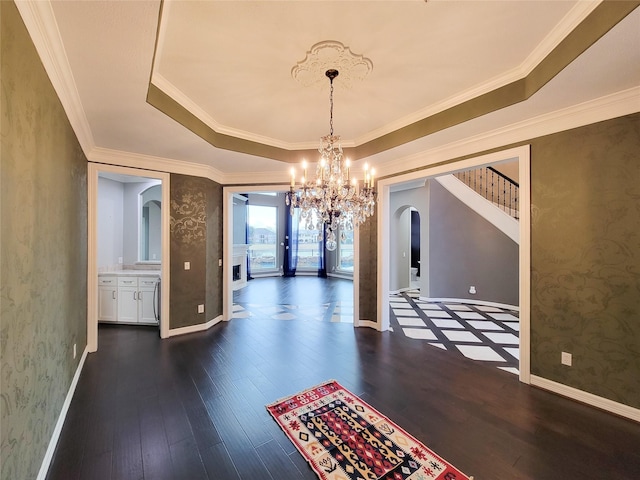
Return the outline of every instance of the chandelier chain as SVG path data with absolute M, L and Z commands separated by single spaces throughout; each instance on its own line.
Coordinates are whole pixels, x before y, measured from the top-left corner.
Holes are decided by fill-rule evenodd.
M 334 133 L 333 122 L 333 93 L 334 89 L 333 82 L 333 78 L 330 77 L 330 135 L 334 136 L 333 135 Z

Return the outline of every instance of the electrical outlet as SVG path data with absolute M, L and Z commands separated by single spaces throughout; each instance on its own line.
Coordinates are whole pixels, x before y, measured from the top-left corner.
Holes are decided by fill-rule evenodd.
M 564 365 L 568 366 L 572 366 L 572 354 L 567 352 L 562 352 L 561 355 L 561 363 Z
M 218 264 L 220 268 L 222 265 L 222 259 L 219 259 Z
M 470 294 L 476 294 L 477 292 L 476 287 L 474 286 L 470 286 L 469 291 Z
M 198 313 L 204 313 L 205 307 L 205 305 L 203 304 L 199 304 L 198 307 Z
M 186 270 L 190 270 L 190 262 L 184 262 L 184 269 Z
M 118 264 L 123 264 L 123 257 L 118 257 Z
M 74 342 L 73 349 L 73 359 L 75 359 L 77 355 L 77 346 Z

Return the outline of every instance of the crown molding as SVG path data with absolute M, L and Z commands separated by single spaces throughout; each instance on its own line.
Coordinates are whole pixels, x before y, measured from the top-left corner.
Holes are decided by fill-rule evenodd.
M 88 154 L 88 159 L 92 162 L 140 169 L 195 176 L 208 178 L 221 184 L 226 183 L 225 174 L 211 166 L 180 160 L 115 150 L 100 147 L 96 147 Z
M 425 118 L 432 116 L 517 81 L 525 78 L 579 25 L 592 13 L 602 0 L 578 2 L 538 45 L 521 64 L 510 70 L 481 84 L 459 93 L 436 104 L 420 110 L 398 120 L 360 136 L 353 141 L 353 146 L 359 146 L 382 136 L 406 127 Z
M 640 86 L 557 111 L 542 115 L 458 141 L 375 165 L 379 178 L 393 176 L 412 170 L 419 170 L 434 164 L 493 149 L 574 128 L 638 112 L 640 108 L 638 101 L 640 94 Z M 209 178 L 223 185 L 248 185 L 285 184 L 288 178 L 285 172 L 243 172 L 225 173 L 207 165 L 173 159 L 145 155 L 96 147 L 87 155 L 90 161 L 107 164 Z
M 50 1 L 15 0 L 15 3 L 32 40 L 49 78 L 59 98 L 71 125 L 86 156 L 93 150 L 95 144 L 87 118 L 84 111 L 62 40 Z
M 231 173 L 225 175 L 225 186 L 238 185 L 277 185 L 282 184 L 282 190 L 288 190 L 290 185 L 290 175 L 285 171 L 281 172 L 253 172 Z
M 449 98 L 397 120 L 354 139 L 343 139 L 342 144 L 343 148 L 357 147 L 430 117 L 525 78 L 582 22 L 592 13 L 602 0 L 578 2 L 538 45 L 521 64 L 507 72 Z M 317 144 L 313 142 L 287 142 L 228 127 L 218 122 L 178 88 L 158 72 L 158 65 L 154 64 L 151 83 L 205 124 L 210 129 L 220 134 L 256 143 L 291 151 L 300 150 L 316 150 Z M 160 21 L 159 46 L 164 40 L 164 30 Z
M 640 87 L 634 87 L 630 89 L 535 117 L 438 147 L 395 159 L 391 161 L 376 165 L 379 178 L 396 175 L 411 170 L 424 168 L 437 163 L 520 142 L 602 121 L 635 113 L 640 111 Z
M 557 47 L 563 42 L 568 35 L 572 32 L 601 4 L 603 0 L 582 0 L 577 2 L 565 16 L 537 46 L 517 69 L 522 77 L 529 74 Z
M 167 95 L 204 123 L 210 129 L 220 134 L 278 148 L 285 150 L 311 150 L 317 148 L 317 143 L 309 142 L 305 142 L 291 143 L 233 128 L 220 124 L 210 115 L 189 97 L 162 75 L 154 70 L 150 83 Z M 343 142 L 343 146 L 347 147 L 352 145 Z

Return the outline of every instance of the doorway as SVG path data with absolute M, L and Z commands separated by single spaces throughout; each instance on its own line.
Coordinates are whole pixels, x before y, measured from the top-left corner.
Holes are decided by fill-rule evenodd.
M 95 352 L 98 348 L 98 325 L 100 302 L 98 275 L 110 270 L 115 272 L 128 265 L 135 269 L 143 269 L 159 266 L 158 272 L 162 282 L 147 279 L 150 285 L 131 287 L 131 296 L 137 303 L 122 311 L 123 318 L 127 318 L 136 309 L 138 317 L 151 323 L 152 318 L 160 318 L 160 335 L 163 339 L 169 336 L 169 231 L 170 214 L 168 206 L 170 202 L 169 185 L 170 175 L 166 173 L 100 164 L 89 162 L 88 167 L 88 207 L 89 211 L 88 246 L 88 258 L 87 343 L 89 352 Z M 131 181 L 137 185 L 142 185 L 139 192 L 131 195 L 131 215 L 127 215 L 127 220 L 121 219 L 119 227 L 115 226 L 116 232 L 109 232 L 114 238 L 121 237 L 123 242 L 114 248 L 99 249 L 99 238 L 105 234 L 99 221 L 100 187 L 100 178 Z M 115 304 L 116 314 L 125 306 L 123 301 L 121 305 Z M 131 232 L 129 241 L 125 241 L 124 231 Z M 124 207 L 121 205 L 112 206 L 115 212 Z M 154 184 L 161 186 L 159 190 L 151 188 Z M 114 226 L 106 226 L 107 230 L 113 230 Z M 144 276 L 135 276 L 136 280 Z M 113 297 L 118 297 L 114 290 Z M 168 207 L 157 208 L 163 205 Z M 117 231 L 120 227 L 122 232 Z
M 520 184 L 520 220 L 518 228 L 520 241 L 518 250 L 519 268 L 519 287 L 520 327 L 519 344 L 520 366 L 519 377 L 522 382 L 529 383 L 530 379 L 530 184 L 530 160 L 529 145 L 437 166 L 381 180 L 378 184 L 379 195 L 381 200 L 378 212 L 378 225 L 390 225 L 393 213 L 390 208 L 390 194 L 393 188 L 407 182 L 413 182 L 501 162 L 517 161 Z M 379 265 L 377 282 L 378 316 L 378 328 L 383 331 L 389 329 L 389 306 L 391 259 L 391 238 L 387 229 L 382 228 L 378 229 L 378 253 Z M 427 252 L 421 252 L 422 263 Z
M 285 237 L 284 204 L 276 226 L 262 225 L 250 225 L 253 236 L 249 239 L 250 228 L 242 228 L 241 222 L 248 224 L 246 212 L 247 191 L 253 196 L 266 198 L 263 204 L 276 203 L 276 199 L 269 203 L 269 194 L 281 194 L 287 191 L 280 186 L 225 187 L 223 199 L 224 217 L 223 304 L 223 318 L 228 321 L 238 315 L 234 310 L 234 289 L 242 288 L 244 269 L 248 270 L 248 275 L 256 278 L 260 276 L 275 278 L 284 275 L 284 260 L 280 251 L 287 246 L 289 239 Z M 328 268 L 330 275 L 354 277 L 351 283 L 352 298 L 357 299 L 358 278 L 357 259 L 357 230 L 346 236 L 341 249 L 335 252 L 336 260 L 335 272 Z M 299 248 L 298 253 L 302 260 L 298 262 L 296 277 L 288 280 L 298 279 L 308 281 L 325 279 L 317 278 L 318 272 L 317 258 L 318 254 L 317 241 L 311 242 L 311 232 L 302 231 L 298 244 Z M 353 322 L 357 327 L 358 311 L 357 302 L 353 302 L 352 315 Z M 272 230 L 279 230 L 283 234 L 273 243 Z M 291 318 L 291 312 L 276 312 L 275 315 Z M 277 247 L 276 253 L 267 251 L 271 242 Z M 294 282 L 288 282 L 288 289 L 295 293 Z M 259 206 L 256 202 L 249 201 L 249 206 Z M 328 286 L 329 291 L 336 290 L 337 286 Z M 339 288 L 344 293 L 344 285 Z M 237 217 L 243 221 L 237 222 Z M 331 278 L 325 283 L 331 283 Z M 254 243 L 258 246 L 253 248 Z M 277 263 L 273 264 L 275 258 Z
M 438 177 L 393 188 L 390 197 L 391 224 L 390 246 L 391 250 L 390 275 L 390 327 L 394 333 L 421 341 L 429 345 L 517 375 L 519 354 L 518 286 L 519 282 L 518 238 L 508 235 L 518 228 L 517 214 L 504 206 L 508 201 L 502 197 L 504 191 L 510 192 L 509 205 L 517 206 L 517 162 L 509 162 Z M 424 286 L 418 273 L 417 253 L 424 252 L 425 265 Z M 496 179 L 489 168 L 509 172 L 512 176 Z M 425 217 L 425 234 L 420 243 L 419 214 Z M 490 179 L 486 186 L 478 183 L 485 177 Z M 409 247 L 412 251 L 411 265 L 408 256 Z M 475 182 L 467 181 L 471 173 Z M 407 279 L 411 267 L 411 278 L 419 281 Z M 508 179 L 511 188 L 505 188 Z

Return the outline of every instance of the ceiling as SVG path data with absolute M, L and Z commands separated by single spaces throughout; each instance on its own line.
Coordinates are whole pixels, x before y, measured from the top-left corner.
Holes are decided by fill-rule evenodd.
M 221 183 L 250 183 L 286 181 L 291 161 L 312 160 L 320 138 L 329 132 L 329 84 L 322 71 L 315 85 L 306 86 L 292 77 L 292 70 L 318 42 L 333 40 L 371 61 L 372 69 L 362 80 L 344 75 L 335 79 L 334 128 L 357 165 L 365 159 L 379 166 L 381 174 L 390 174 L 443 159 L 437 156 L 464 152 L 463 145 L 475 140 L 475 151 L 490 147 L 479 140 L 504 135 L 496 147 L 514 140 L 515 130 L 524 140 L 551 128 L 556 130 L 594 121 L 586 109 L 599 107 L 596 120 L 640 110 L 640 10 L 627 2 L 605 2 L 626 5 L 629 12 L 613 14 L 598 1 L 438 1 L 93 1 L 25 2 L 19 7 L 42 58 L 46 46 L 52 61 L 43 60 L 89 159 L 173 171 L 203 169 Z M 38 30 L 25 12 L 29 9 L 47 28 Z M 619 102 L 605 114 L 601 104 Z

